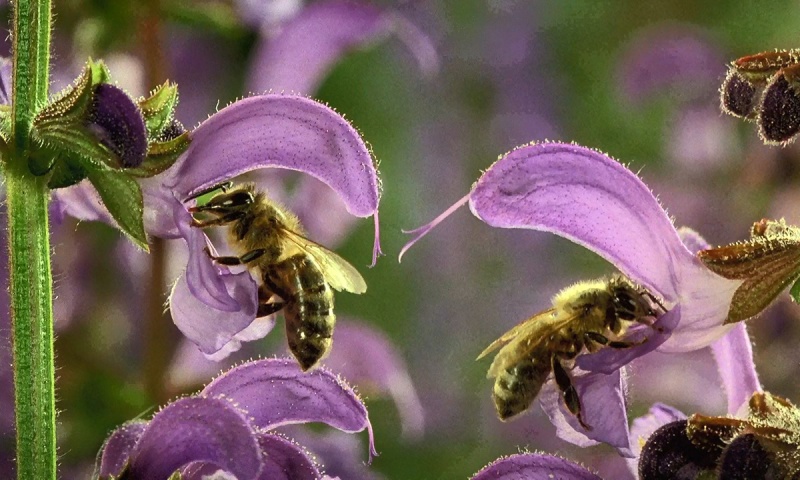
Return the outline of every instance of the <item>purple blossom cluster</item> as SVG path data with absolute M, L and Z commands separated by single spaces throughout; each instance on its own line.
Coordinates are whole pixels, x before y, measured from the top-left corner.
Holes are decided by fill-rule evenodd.
M 382 254 L 378 214 L 384 188 L 372 149 L 357 129 L 334 108 L 308 97 L 345 53 L 394 35 L 408 47 L 426 77 L 442 68 L 432 42 L 399 10 L 346 0 L 234 2 L 240 20 L 257 37 L 244 80 L 250 95 L 223 107 L 190 130 L 172 117 L 156 135 L 166 142 L 184 135 L 188 142 L 172 164 L 153 174 L 136 176 L 134 185 L 141 193 L 141 222 L 148 238 L 170 240 L 177 259 L 166 308 L 183 338 L 166 380 L 178 392 L 224 371 L 197 393 L 171 401 L 146 420 L 131 420 L 109 434 L 96 459 L 94 479 L 311 479 L 382 478 L 368 467 L 378 452 L 363 396 L 389 396 L 397 406 L 404 440 L 418 441 L 438 414 L 417 391 L 400 349 L 372 324 L 343 315 L 338 318 L 331 352 L 318 364 L 301 368 L 292 358 L 245 359 L 265 352 L 245 343 L 265 338 L 292 307 L 303 317 L 333 318 L 333 301 L 318 300 L 342 283 L 320 257 L 310 253 L 305 261 L 319 264 L 319 284 L 309 286 L 308 273 L 294 272 L 291 280 L 308 298 L 298 307 L 270 276 L 277 264 L 297 252 L 327 252 L 348 235 L 358 218 L 373 218 L 372 267 Z M 800 472 L 800 414 L 791 402 L 764 392 L 754 364 L 753 344 L 743 321 L 756 317 L 799 277 L 800 231 L 783 221 L 755 223 L 749 239 L 723 247 L 712 247 L 703 235 L 671 216 L 637 172 L 599 150 L 568 142 L 544 141 L 519 145 L 483 171 L 468 193 L 429 223 L 410 231 L 411 238 L 399 251 L 398 263 L 416 243 L 465 204 L 479 221 L 496 229 L 548 232 L 595 253 L 616 270 L 603 278 L 630 283 L 635 299 L 612 290 L 607 304 L 586 293 L 577 300 L 556 296 L 550 309 L 515 327 L 497 341 L 522 360 L 498 372 L 492 396 L 517 395 L 525 412 L 536 399 L 558 439 L 583 449 L 605 443 L 642 480 L 719 474 L 723 478 L 792 478 Z M 690 176 L 712 170 L 729 154 L 715 106 L 706 108 L 708 86 L 716 81 L 719 53 L 693 28 L 673 27 L 645 32 L 648 47 L 667 53 L 654 63 L 652 51 L 634 43 L 621 62 L 619 87 L 632 109 L 640 108 L 659 91 L 670 90 L 681 110 L 672 123 L 669 154 L 675 158 L 703 157 L 686 168 Z M 794 91 L 799 54 L 792 50 L 745 57 L 733 63 L 721 90 L 724 111 L 758 122 L 762 138 L 785 146 L 800 130 L 800 97 Z M 248 179 L 298 215 L 309 231 L 292 232 L 295 245 L 256 265 L 249 258 L 273 255 L 267 247 L 235 252 L 245 233 L 229 227 L 227 241 L 218 232 L 198 228 L 197 212 L 226 182 Z M 686 356 L 705 351 L 725 402 L 724 412 L 687 413 L 657 401 L 646 414 L 629 421 L 631 397 L 639 394 L 638 368 L 657 378 L 661 355 Z M 119 172 L 136 172 L 153 150 L 146 115 L 124 90 L 107 82 L 94 87 L 83 127 L 120 161 Z M 593 470 L 556 454 L 523 452 L 500 458 L 474 474 L 473 479 L 601 479 Z M 99 221 L 127 231 L 106 193 L 91 179 L 53 190 L 52 217 L 56 226 L 69 220 Z M 540 126 L 542 113 L 505 90 L 498 95 L 498 124 L 520 122 L 498 136 L 517 138 L 535 123 L 540 131 L 559 131 L 552 125 Z M 484 61 L 503 73 L 500 85 L 525 83 L 514 67 L 532 55 L 523 31 L 519 45 L 508 56 Z M 0 63 L 0 103 L 9 104 L 11 65 Z M 368 460 L 361 459 L 364 447 L 349 434 L 368 431 Z M 188 119 L 201 110 L 189 102 L 206 94 L 189 89 Z M 134 271 L 139 253 L 125 251 L 119 257 Z M 248 206 L 253 196 L 225 202 L 221 208 Z M 225 227 L 239 218 L 235 209 L 215 225 Z M 544 437 L 538 424 L 525 431 L 535 442 Z M 448 365 L 425 365 L 430 376 Z M 10 430 L 13 421 L 4 417 L 0 430 Z M 308 426 L 322 422 L 338 432 Z M 514 422 L 533 424 L 534 414 Z M 522 247 L 507 256 L 528 256 Z M 599 317 L 603 328 L 587 325 Z

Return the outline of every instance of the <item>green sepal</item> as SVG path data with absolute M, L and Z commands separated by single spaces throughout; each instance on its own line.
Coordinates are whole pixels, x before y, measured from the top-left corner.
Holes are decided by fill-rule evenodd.
M 158 138 L 162 133 L 170 124 L 174 116 L 174 111 L 178 101 L 178 92 L 177 85 L 171 83 L 168 81 L 158 87 L 152 92 L 151 96 L 138 102 L 140 108 L 144 118 L 148 137 L 152 141 Z
M 50 172 L 59 156 L 58 152 L 52 149 L 43 146 L 41 147 L 32 149 L 28 158 L 28 168 L 31 173 L 36 176 L 41 176 Z
M 143 223 L 143 197 L 141 189 L 137 181 L 121 171 L 87 170 L 88 177 L 100 196 L 104 205 L 116 222 L 119 229 L 129 237 L 134 243 L 145 251 L 149 251 Z
M 172 166 L 181 154 L 185 152 L 191 141 L 190 134 L 188 131 L 173 139 L 165 142 L 154 142 L 149 145 L 148 149 L 148 153 L 145 159 L 139 167 L 125 169 L 125 172 L 130 175 L 136 177 L 148 178 L 163 172 Z
M 36 115 L 33 124 L 32 139 L 45 149 L 59 152 L 61 157 L 68 156 L 75 162 L 85 162 L 86 167 L 120 169 L 120 162 L 116 154 L 99 142 L 97 138 L 86 125 L 85 119 L 91 103 L 93 90 L 97 84 L 109 82 L 109 72 L 103 63 L 89 60 L 82 74 L 73 85 L 65 89 L 51 102 Z M 39 165 L 38 171 L 41 172 L 43 166 Z
M 166 480 L 181 480 L 182 478 L 182 476 L 180 472 L 179 471 L 175 471 L 174 473 L 170 475 L 170 477 Z
M 41 128 L 53 122 L 62 123 L 69 119 L 74 123 L 81 123 L 91 102 L 93 88 L 100 83 L 109 83 L 109 73 L 107 67 L 101 62 L 94 62 L 90 59 L 81 75 L 71 86 L 64 89 L 44 108 L 37 114 L 34 120 L 34 128 Z
M 800 303 L 800 279 L 798 279 L 792 286 L 790 290 L 790 295 L 794 302 L 796 303 Z
M 48 182 L 48 188 L 52 189 L 65 188 L 75 185 L 87 177 L 85 169 L 79 164 L 67 158 L 61 158 L 55 164 Z
M 0 136 L 4 144 L 8 144 L 11 137 L 12 123 L 12 111 L 11 106 L 7 105 L 0 105 Z

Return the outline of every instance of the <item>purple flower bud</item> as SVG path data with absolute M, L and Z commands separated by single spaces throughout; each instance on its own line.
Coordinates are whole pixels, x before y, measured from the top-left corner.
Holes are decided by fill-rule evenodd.
M 723 111 L 731 115 L 739 117 L 750 117 L 754 110 L 756 95 L 756 87 L 750 83 L 739 73 L 733 68 L 731 68 L 720 90 L 721 94 L 721 107 Z
M 765 142 L 778 144 L 787 143 L 800 131 L 800 100 L 788 78 L 784 73 L 778 73 L 768 87 L 763 96 L 759 117 L 760 132 Z
M 739 436 L 732 441 L 725 450 L 719 462 L 719 468 L 720 478 L 731 480 L 743 480 L 757 478 L 779 478 L 773 474 L 769 475 L 772 462 L 768 453 L 762 446 L 754 434 L 745 434 Z
M 88 127 L 98 137 L 102 144 L 114 152 L 120 159 L 123 168 L 138 167 L 143 161 L 147 152 L 148 142 L 144 120 L 142 114 L 134 101 L 122 90 L 114 85 L 104 83 L 97 85 L 94 89 L 88 113 Z
M 721 452 L 703 450 L 691 442 L 686 433 L 687 425 L 687 420 L 681 420 L 667 424 L 655 431 L 642 449 L 639 466 L 639 479 L 644 480 L 677 479 L 693 479 L 704 470 L 713 469 Z

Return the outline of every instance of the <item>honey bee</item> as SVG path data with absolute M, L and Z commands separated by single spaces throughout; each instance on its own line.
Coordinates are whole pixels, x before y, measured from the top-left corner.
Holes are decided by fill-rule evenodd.
M 204 204 L 188 208 L 193 215 L 200 214 L 204 219 L 193 218 L 192 226 L 199 228 L 227 226 L 228 243 L 238 256 L 214 256 L 207 250 L 213 260 L 223 266 L 245 265 L 254 276 L 260 279 L 257 317 L 267 316 L 283 310 L 289 348 L 304 371 L 314 366 L 330 349 L 335 321 L 333 290 L 362 294 L 366 291 L 366 283 L 360 274 L 352 265 L 335 253 L 307 238 L 297 217 L 268 198 L 264 191 L 258 191 L 251 182 L 231 188 L 230 182 L 197 193 L 187 200 L 220 190 Z
M 494 378 L 493 398 L 499 418 L 505 420 L 527 410 L 552 372 L 567 408 L 588 431 L 592 428 L 583 421 L 580 399 L 567 370 L 572 367 L 570 362 L 585 350 L 593 352 L 604 346 L 615 348 L 627 348 L 643 343 L 646 339 L 639 342 L 622 341 L 621 336 L 632 321 L 651 326 L 655 318 L 666 311 L 657 298 L 625 277 L 618 275 L 608 279 L 580 282 L 561 291 L 552 300 L 553 307 L 524 320 L 491 344 L 478 356 L 478 360 L 495 350 L 500 348 L 489 369 L 487 378 Z

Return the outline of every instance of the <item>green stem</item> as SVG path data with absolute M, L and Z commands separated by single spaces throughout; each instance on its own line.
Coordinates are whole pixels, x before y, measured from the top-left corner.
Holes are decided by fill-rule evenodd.
M 49 83 L 49 60 L 51 17 L 51 0 L 16 0 L 14 4 L 13 27 L 13 48 L 12 151 L 3 157 L 7 199 L 10 289 L 17 440 L 17 470 L 19 479 L 56 479 L 56 451 L 52 295 L 48 209 L 49 193 L 42 178 L 33 176 L 27 168 L 31 126 L 37 110 L 46 103 Z

